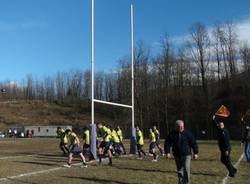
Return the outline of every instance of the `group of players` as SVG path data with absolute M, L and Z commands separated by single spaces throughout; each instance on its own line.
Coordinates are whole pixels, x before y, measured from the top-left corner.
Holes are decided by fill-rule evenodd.
M 158 155 L 157 154 L 157 150 L 155 149 L 159 148 L 158 149 L 163 156 L 164 156 L 164 151 L 162 147 L 160 145 L 160 135 L 159 131 L 156 126 L 153 126 L 153 128 L 150 128 L 149 131 L 149 152 L 153 157 L 152 163 L 153 162 L 157 162 Z M 144 139 L 143 134 L 139 127 L 140 126 L 136 126 L 136 137 L 137 143 L 138 159 L 142 159 L 146 157 L 146 154 L 144 150 L 143 151 Z
M 108 157 L 109 165 L 112 165 L 112 158 L 115 156 L 119 156 L 123 154 L 126 155 L 126 150 L 123 143 L 123 133 L 120 127 L 113 128 L 103 123 L 97 123 L 97 136 L 96 140 L 97 142 L 97 153 L 99 160 L 99 164 L 101 164 L 103 159 L 107 153 Z M 68 162 L 63 166 L 70 168 L 72 162 L 73 156 L 80 156 L 82 163 L 82 167 L 87 167 L 85 156 L 87 155 L 91 161 L 93 158 L 90 151 L 90 132 L 88 127 L 84 127 L 83 132 L 82 141 L 83 139 L 83 146 L 81 146 L 79 137 L 70 129 L 65 130 L 58 126 L 57 130 L 57 134 L 60 139 L 60 144 L 59 146 L 63 153 L 63 155 L 68 156 Z M 156 126 L 152 126 L 154 127 L 149 129 L 149 144 L 150 142 L 149 151 L 149 155 L 153 157 L 153 162 L 157 162 L 158 155 L 157 154 L 157 147 L 162 155 L 164 155 L 164 151 L 160 144 L 160 134 Z M 138 126 L 136 126 L 136 139 L 138 155 L 138 159 L 146 158 L 146 153 L 143 148 L 144 144 L 144 137 L 142 132 Z
M 82 161 L 82 163 L 81 167 L 86 168 L 87 166 L 86 161 L 83 150 L 80 145 L 80 140 L 77 135 L 76 133 L 72 132 L 72 130 L 71 129 L 67 129 L 65 130 L 60 127 L 58 127 L 57 130 L 57 135 L 59 139 L 60 137 L 60 142 L 59 146 L 63 153 L 63 155 L 67 155 L 68 157 L 68 163 L 63 166 L 69 168 L 71 167 L 71 163 L 74 155 L 79 155 Z M 89 131 L 87 130 L 85 131 L 84 132 L 84 136 L 86 136 L 84 140 L 84 149 L 88 143 L 89 146 Z

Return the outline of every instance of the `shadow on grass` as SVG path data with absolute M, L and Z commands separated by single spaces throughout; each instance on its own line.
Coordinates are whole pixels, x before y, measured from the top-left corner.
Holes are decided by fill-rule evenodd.
M 40 159 L 36 159 L 39 160 L 41 162 L 51 162 L 60 163 L 58 162 L 62 163 L 65 162 L 63 163 L 67 162 L 67 159 L 48 159 L 38 158 Z M 79 159 L 79 161 L 80 161 L 80 160 Z
M 79 177 L 67 176 L 63 176 L 64 178 L 73 179 L 85 180 L 95 182 L 99 182 L 103 184 L 115 183 L 118 184 L 139 184 L 137 183 L 123 182 L 124 181 L 110 180 L 104 179 L 93 177 Z
M 36 162 L 33 161 L 17 161 L 15 162 L 27 164 L 37 165 L 50 166 L 57 166 L 57 164 L 51 163 Z
M 239 175 L 243 177 L 248 177 L 249 179 L 250 175 L 244 174 Z
M 221 176 L 214 173 L 198 172 L 192 172 L 192 175 L 197 175 L 210 176 L 214 177 L 215 176 Z
M 197 160 L 193 160 L 196 162 L 202 161 L 209 162 L 217 162 L 218 160 L 218 159 L 204 158 L 200 158 Z
M 11 156 L 15 157 L 14 156 L 18 157 L 22 157 L 23 156 L 24 157 L 29 155 L 30 157 L 31 155 L 35 156 L 36 154 L 32 152 L 13 152 L 15 153 L 11 152 L 3 152 L 0 154 L 4 154 L 0 156 L 4 156 L 13 157 Z
M 116 169 L 127 170 L 136 171 L 151 172 L 162 173 L 166 173 L 177 174 L 177 172 L 175 171 L 170 170 L 166 171 L 168 170 L 151 169 L 146 169 L 134 168 L 126 167 L 116 166 L 112 166 L 116 168 Z M 211 176 L 221 176 L 214 173 L 200 172 L 199 172 L 194 172 L 191 174 L 196 175 Z
M 62 154 L 51 154 L 53 153 L 49 154 L 51 153 L 45 154 L 47 153 L 42 154 L 38 153 L 40 154 L 36 154 L 39 156 L 50 157 L 68 157 Z
M 53 160 L 57 161 L 58 160 L 66 160 L 69 158 L 67 157 L 56 157 L 42 156 L 38 155 L 34 157 L 37 159 L 42 159 L 40 160 L 44 159 L 53 161 Z
M 176 174 L 178 172 L 175 171 L 171 171 L 173 170 L 169 171 L 165 170 L 153 169 L 148 169 L 134 168 L 129 167 L 115 166 L 111 166 L 117 169 L 125 170 L 138 171 L 149 172 L 164 173 L 172 173 Z
M 30 182 L 26 181 L 25 181 L 17 179 L 7 179 L 10 181 L 14 183 L 18 183 L 31 184 L 38 184 L 33 182 L 28 181 Z

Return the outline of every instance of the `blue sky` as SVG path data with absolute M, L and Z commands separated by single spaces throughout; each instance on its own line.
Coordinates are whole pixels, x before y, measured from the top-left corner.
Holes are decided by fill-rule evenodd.
M 32 74 L 36 76 L 41 77 L 54 74 L 58 71 L 66 71 L 72 69 L 79 69 L 84 70 L 90 68 L 90 0 L 0 0 L 0 80 L 20 80 L 28 74 Z M 129 54 L 130 42 L 130 25 L 129 18 L 130 4 L 134 2 L 135 8 L 135 41 L 142 40 L 156 53 L 159 51 L 157 44 L 161 37 L 166 33 L 175 38 L 181 38 L 188 33 L 188 30 L 192 23 L 199 21 L 210 27 L 217 21 L 233 20 L 237 24 L 241 30 L 242 38 L 246 39 L 250 29 L 250 1 L 244 0 L 170 0 L 95 0 L 95 31 L 96 29 L 95 52 L 96 70 L 101 71 L 108 71 L 117 66 L 117 60 Z

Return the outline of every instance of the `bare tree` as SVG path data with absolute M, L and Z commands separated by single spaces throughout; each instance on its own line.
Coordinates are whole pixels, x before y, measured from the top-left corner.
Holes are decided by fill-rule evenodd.
M 217 64 L 217 80 L 220 81 L 222 73 L 221 70 L 221 65 L 223 58 L 221 48 L 222 48 L 221 45 L 221 37 L 223 33 L 222 34 L 221 25 L 218 23 L 217 23 L 214 28 L 213 33 L 212 31 L 213 41 L 213 47 L 216 60 Z
M 199 23 L 194 23 L 190 30 L 190 34 L 191 38 L 188 42 L 189 49 L 191 56 L 191 60 L 195 62 L 197 65 L 199 69 L 201 77 L 202 85 L 203 92 L 205 96 L 206 104 L 208 101 L 208 92 L 207 85 L 206 74 L 208 67 L 210 59 L 210 52 L 209 54 L 210 46 L 210 39 L 206 28 L 203 24 Z
M 197 65 L 199 72 L 199 76 L 201 76 L 201 84 L 204 98 L 203 104 L 203 108 L 201 107 L 202 108 L 205 115 L 204 119 L 206 123 L 207 130 L 210 130 L 211 126 L 209 124 L 208 117 L 209 105 L 208 100 L 209 102 L 208 92 L 207 73 L 208 68 L 210 59 L 210 40 L 206 27 L 201 23 L 195 23 L 191 26 L 190 31 L 190 40 L 187 42 L 189 50 L 188 56 L 190 53 L 190 59 Z
M 149 93 L 148 92 L 149 88 L 148 81 L 149 59 L 149 54 L 150 56 L 149 50 L 144 44 L 141 40 L 138 44 L 137 48 L 135 50 L 135 64 L 134 68 L 135 76 L 135 103 L 138 119 L 138 124 L 141 126 L 148 126 L 149 118 L 149 108 L 148 97 Z
M 166 34 L 165 37 L 161 40 L 160 45 L 161 43 L 161 50 L 162 48 L 161 56 L 157 59 L 155 64 L 157 67 L 158 72 L 162 82 L 163 87 L 162 85 L 163 94 L 162 99 L 164 99 L 164 111 L 165 117 L 164 121 L 166 125 L 167 132 L 169 132 L 170 127 L 169 124 L 169 120 L 168 113 L 169 115 L 168 109 L 169 109 L 168 105 L 169 105 L 168 99 L 169 93 L 169 88 L 171 80 L 172 73 L 173 57 L 172 45 L 170 39 Z
M 248 42 L 244 42 L 240 49 L 240 53 L 243 63 L 243 70 L 248 72 L 249 74 L 250 70 L 250 48 L 248 44 L 246 43 Z
M 236 48 L 237 42 L 237 35 L 235 31 L 235 27 L 234 27 L 233 23 L 229 22 L 227 23 L 226 24 L 226 30 L 225 28 L 227 39 L 227 57 L 229 65 L 230 73 L 231 75 L 235 75 L 237 72 L 236 58 L 237 52 Z

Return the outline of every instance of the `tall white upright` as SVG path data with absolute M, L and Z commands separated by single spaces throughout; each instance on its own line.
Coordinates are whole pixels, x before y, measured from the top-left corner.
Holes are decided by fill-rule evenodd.
M 92 110 L 91 108 L 92 113 L 91 118 L 91 123 L 94 124 L 94 70 L 95 72 L 94 65 L 94 0 L 92 0 L 91 3 L 91 104 Z
M 94 66 L 94 0 L 91 0 L 91 121 L 90 130 L 91 138 L 90 143 L 91 141 L 90 148 L 91 152 L 94 159 L 96 159 L 96 127 L 94 117 L 95 113 L 94 108 L 94 85 L 95 87 L 94 79 L 94 75 L 95 71 Z
M 131 134 L 130 151 L 131 154 L 136 154 L 136 137 L 135 124 L 135 120 L 134 113 L 135 115 L 134 96 L 134 9 L 132 4 L 131 3 L 130 14 L 130 20 L 131 26 L 130 26 L 131 46 L 131 52 L 130 56 L 131 58 L 131 86 L 132 104 L 132 121 Z
M 132 128 L 136 128 L 135 127 L 134 120 L 135 122 L 134 115 L 134 17 L 133 13 L 134 14 L 133 6 L 131 3 L 131 70 L 132 88 L 131 92 L 132 94 Z

